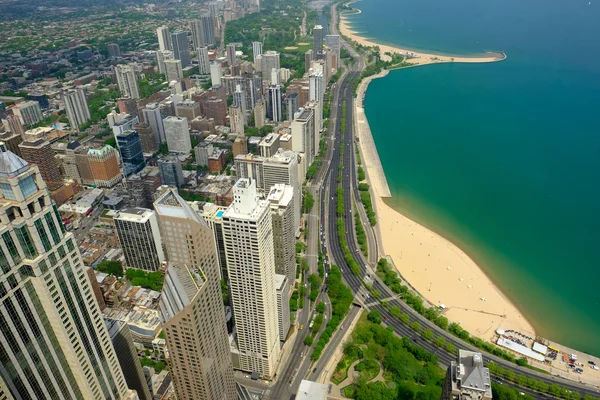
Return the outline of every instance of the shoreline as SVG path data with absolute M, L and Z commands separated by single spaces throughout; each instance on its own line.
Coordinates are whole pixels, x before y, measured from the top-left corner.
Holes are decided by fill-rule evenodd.
M 504 61 L 508 56 L 502 52 L 490 52 L 477 56 L 445 55 L 430 53 L 402 48 L 395 46 L 378 43 L 361 35 L 349 27 L 348 15 L 360 14 L 362 10 L 354 8 L 358 12 L 348 13 L 339 13 L 339 28 L 340 34 L 363 46 L 370 47 L 379 47 L 380 56 L 384 61 L 390 58 L 384 53 L 396 53 L 407 56 L 406 61 L 414 66 L 421 65 L 456 62 L 461 63 L 483 63 Z M 358 0 L 355 0 L 343 4 L 350 5 Z
M 369 125 L 363 103 L 365 94 L 371 80 L 387 76 L 390 70 L 384 70 L 378 74 L 365 78 L 359 86 L 355 103 L 356 127 L 363 167 L 372 192 L 374 210 L 378 221 L 375 231 L 381 257 L 388 257 L 401 275 L 426 301 L 435 306 L 444 304 L 447 308 L 444 314 L 451 322 L 457 322 L 469 332 L 487 341 L 493 341 L 496 329 L 514 330 L 536 337 L 533 327 L 510 300 L 469 256 L 454 244 L 433 231 L 403 215 L 389 206 L 383 199 L 392 197 Z

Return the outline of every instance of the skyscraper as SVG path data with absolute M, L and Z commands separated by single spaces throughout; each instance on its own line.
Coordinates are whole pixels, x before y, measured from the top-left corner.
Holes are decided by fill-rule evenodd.
M 115 43 L 109 43 L 107 46 L 108 57 L 111 58 L 116 58 L 121 57 L 121 54 L 119 45 Z
M 256 188 L 261 190 L 264 188 L 263 169 L 264 157 L 255 155 L 251 153 L 246 154 L 241 154 L 235 157 L 234 162 L 236 168 L 237 178 L 244 178 L 252 180 Z
M 126 383 L 131 389 L 136 390 L 140 400 L 152 400 L 141 364 L 133 340 L 128 324 L 124 321 L 105 319 L 105 322 L 120 365 L 124 375 Z M 90 269 L 94 280 L 96 279 L 92 269 Z
M 239 106 L 241 109 L 244 123 L 245 123 L 246 117 L 246 113 L 248 108 L 247 103 L 246 95 L 246 91 L 243 90 L 240 85 L 236 85 L 236 89 L 233 94 L 233 105 Z
M 268 88 L 268 98 L 267 117 L 275 122 L 282 122 L 282 107 L 281 88 L 279 85 L 275 85 Z
M 314 115 L 312 110 L 305 108 L 299 110 L 297 117 L 291 123 L 293 151 L 300 153 L 304 153 L 306 160 L 306 165 L 310 165 L 314 158 Z
M 311 49 L 310 49 L 306 51 L 305 56 L 305 71 L 309 71 L 309 70 L 311 67 L 312 62 L 314 58 L 314 51 Z
M 159 49 L 163 51 L 171 51 L 172 49 L 168 26 L 162 26 L 158 28 L 157 29 L 157 34 L 159 46 Z
M 293 202 L 301 200 L 294 198 L 294 189 L 292 186 L 283 184 L 275 184 L 270 189 L 268 193 L 267 198 L 270 204 L 272 219 L 275 265 L 276 273 L 283 275 L 287 278 L 288 282 L 294 282 L 296 277 L 295 228 L 294 214 L 296 210 Z
M 127 267 L 149 271 L 156 271 L 165 259 L 163 251 L 158 222 L 155 212 L 151 210 L 143 208 L 128 208 L 117 213 L 113 219 L 119 240 L 124 254 Z
M 180 31 L 172 34 L 171 35 L 172 46 L 174 58 L 181 61 L 181 67 L 184 68 L 190 65 L 191 63 L 189 51 L 189 43 L 188 39 L 187 32 Z
M 294 92 L 290 92 L 286 97 L 285 104 L 286 102 L 286 120 L 291 121 L 293 121 L 295 113 L 298 111 L 299 107 L 299 97 L 298 93 Z
M 158 72 L 161 73 L 165 74 L 166 73 L 165 60 L 168 60 L 173 59 L 173 52 L 168 50 L 157 50 L 156 53 Z
M 313 29 L 313 45 L 314 57 L 319 59 L 319 55 L 322 51 L 323 47 L 323 27 L 320 25 L 316 25 Z
M 280 53 L 273 51 L 268 51 L 261 55 L 261 59 L 262 75 L 265 80 L 271 79 L 271 73 L 272 69 L 280 69 Z
M 210 64 L 208 54 L 208 47 L 204 46 L 200 46 L 202 47 L 198 47 L 198 62 L 199 74 L 203 75 L 207 75 L 210 74 Z
M 340 63 L 340 50 L 341 52 L 340 36 L 338 35 L 326 35 L 325 38 L 325 42 L 327 47 L 331 49 L 335 56 L 335 63 L 331 67 L 336 69 L 339 67 Z
M 157 163 L 159 168 L 161 184 L 164 185 L 179 188 L 185 183 L 183 176 L 181 163 L 177 157 L 174 156 L 170 157 L 163 157 L 159 159 Z
M 134 69 L 132 65 L 119 64 L 115 68 L 115 73 L 119 89 L 122 97 L 127 97 L 135 99 L 140 99 L 139 90 Z
M 90 120 L 91 117 L 86 97 L 83 89 L 71 89 L 63 92 L 63 100 L 67 115 L 70 123 L 73 128 L 78 129 L 81 125 Z
M 229 113 L 231 132 L 240 135 L 244 135 L 244 116 L 242 108 L 238 105 L 233 104 L 229 109 Z
M 123 164 L 123 172 L 126 177 L 142 170 L 146 166 L 140 139 L 138 133 L 133 130 L 128 130 L 116 136 L 117 143 Z
M 160 303 L 160 311 L 170 356 L 170 367 L 178 400 L 214 399 L 225 400 L 236 400 L 236 394 L 225 318 L 220 287 L 220 271 L 213 233 L 206 223 L 177 193 L 175 189 L 169 189 L 153 204 L 159 217 L 162 236 L 170 263 L 168 267 Z
M 215 33 L 214 20 L 212 16 L 208 14 L 200 16 L 200 20 L 202 32 L 202 45 L 206 46 L 210 46 L 215 45 L 216 41 L 215 40 Z
M 164 64 L 166 79 L 168 82 L 175 81 L 183 80 L 182 61 L 175 59 L 164 60 Z
M 263 46 L 262 42 L 252 42 L 253 55 L 253 59 L 255 63 L 256 61 L 256 57 L 260 55 L 262 55 Z
M 156 103 L 151 103 L 146 105 L 142 112 L 144 120 L 150 127 L 154 133 L 157 143 L 161 143 L 165 141 L 165 134 L 164 130 L 163 119 L 161 115 L 160 108 Z
M 23 141 L 19 146 L 22 156 L 28 163 L 37 165 L 41 176 L 51 192 L 54 192 L 63 186 L 61 173 L 57 162 L 54 157 L 54 153 L 49 142 L 41 138 L 30 141 Z
M 227 62 L 230 67 L 236 64 L 237 59 L 236 55 L 235 44 L 227 44 L 226 49 L 226 54 Z
M 298 178 L 298 155 L 293 151 L 280 148 L 273 156 L 265 159 L 263 165 L 264 189 L 265 193 L 269 193 L 272 187 L 276 184 L 285 184 L 293 187 L 294 191 L 294 233 L 299 232 L 301 211 L 302 193 L 301 188 L 302 184 Z
M 20 118 L 22 124 L 27 126 L 34 125 L 43 120 L 43 116 L 39 102 L 35 101 L 25 101 L 20 103 L 12 108 L 13 114 Z
M 191 22 L 191 30 L 192 42 L 194 49 L 198 49 L 200 47 L 204 46 L 204 44 L 202 32 L 202 24 L 200 20 L 196 20 Z
M 264 99 L 262 99 L 255 102 L 254 110 L 255 126 L 258 128 L 262 128 L 265 124 L 265 120 L 267 113 L 266 114 L 267 105 Z
M 271 378 L 275 372 L 280 353 L 278 316 L 276 290 L 271 209 L 267 200 L 259 200 L 253 179 L 239 179 L 234 186 L 234 201 L 223 216 L 223 232 L 231 290 L 231 296 L 236 324 L 241 369 L 258 373 L 265 378 Z
M 168 117 L 163 120 L 163 122 L 165 129 L 165 134 L 168 147 L 170 152 L 184 154 L 189 154 L 191 149 L 191 138 L 190 138 L 188 121 L 186 118 L 176 117 Z
M 93 179 L 94 186 L 101 187 L 111 188 L 121 181 L 122 177 L 118 161 L 117 150 L 108 145 L 104 145 L 103 147 L 97 148 L 90 148 L 87 152 L 87 158 L 89 171 Z
M 0 352 L 1 356 L 0 383 L 9 399 L 130 399 L 132 394 L 127 388 L 124 377 L 92 290 L 76 243 L 71 233 L 66 232 L 37 167 L 32 166 L 0 145 L 0 266 L 2 270 L 2 281 L 0 285 Z
M 7 116 L 5 122 L 6 120 L 6 127 L 8 131 L 21 137 L 22 138 L 24 137 L 24 133 L 23 122 L 17 115 L 13 114 Z
M 222 72 L 222 68 L 221 64 L 217 62 L 214 62 L 210 64 L 211 83 L 213 87 L 220 85 L 221 85 Z

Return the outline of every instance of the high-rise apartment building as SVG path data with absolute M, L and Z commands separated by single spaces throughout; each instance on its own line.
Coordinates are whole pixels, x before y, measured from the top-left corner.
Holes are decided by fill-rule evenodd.
M 202 47 L 198 47 L 198 62 L 199 74 L 202 75 L 209 75 L 210 73 L 210 65 L 208 53 L 208 47 L 204 46 L 200 46 Z
M 11 115 L 7 115 L 6 120 L 3 120 L 6 130 L 22 138 L 24 137 L 24 132 L 25 132 L 21 118 L 14 114 L 9 114 Z M 10 150 L 15 153 L 17 153 L 13 150 Z
M 136 391 L 140 400 L 152 400 L 152 399 L 144 373 L 142 369 L 130 329 L 126 322 L 112 319 L 105 319 L 106 326 L 114 348 L 120 366 L 123 372 L 127 386 Z M 91 269 L 92 275 L 95 282 L 95 275 Z
M 323 119 L 323 105 L 325 86 L 325 82 L 324 77 L 322 72 L 318 71 L 314 71 L 309 74 L 309 100 L 317 103 L 317 112 L 315 116 L 315 121 L 319 123 L 315 125 L 318 132 L 323 129 L 322 123 Z M 315 139 L 315 143 L 318 145 L 319 141 Z
M 304 108 L 307 110 L 312 110 L 314 119 L 313 124 L 314 131 L 313 134 L 313 156 L 316 157 L 319 151 L 320 142 L 321 138 L 321 131 L 319 128 L 322 124 L 322 102 L 314 101 L 310 101 L 305 104 Z
M 321 53 L 323 48 L 323 27 L 320 25 L 316 25 L 313 29 L 313 49 L 315 58 L 319 58 L 319 53 Z
M 202 32 L 202 45 L 206 46 L 210 46 L 215 45 L 216 41 L 215 40 L 215 32 L 214 19 L 211 15 L 208 14 L 200 16 L 200 20 Z
M 194 49 L 197 49 L 204 45 L 204 42 L 202 36 L 202 25 L 200 20 L 196 20 L 191 22 L 191 30 L 192 42 Z
M 231 43 L 232 44 L 227 44 L 226 49 L 226 56 L 227 62 L 230 67 L 234 65 L 236 65 L 235 64 L 237 60 L 236 53 L 235 44 Z
M 158 72 L 161 73 L 165 74 L 166 71 L 164 62 L 167 60 L 173 59 L 173 52 L 168 50 L 159 50 L 157 51 L 156 52 L 156 58 L 157 62 Z
M 133 130 L 129 130 L 119 134 L 116 138 L 118 147 L 123 164 L 123 174 L 127 177 L 142 170 L 146 165 L 138 132 Z
M 17 116 L 20 120 L 23 125 L 29 126 L 34 125 L 43 120 L 43 115 L 41 111 L 40 103 L 36 101 L 25 101 L 18 104 L 12 108 L 13 114 Z
M 230 124 L 231 132 L 240 135 L 244 135 L 244 130 L 245 120 L 242 108 L 238 105 L 233 105 L 229 108 L 229 112 Z
M 155 135 L 150 126 L 146 124 L 139 123 L 135 124 L 133 128 L 137 131 L 140 137 L 142 148 L 144 154 L 154 154 L 158 148 L 158 147 Z
M 237 177 L 239 178 L 252 179 L 256 188 L 260 190 L 264 189 L 263 169 L 264 157 L 258 156 L 251 153 L 236 156 L 234 159 L 234 164 L 236 169 Z
M 305 56 L 305 71 L 309 71 L 309 70 L 311 67 L 312 62 L 314 59 L 314 51 L 311 49 L 310 49 L 306 51 Z
M 2 358 L 0 372 L 0 385 L 4 390 L 4 398 L 45 400 L 64 399 L 133 399 L 133 393 L 129 391 L 85 270 L 78 246 L 72 234 L 67 232 L 37 167 L 32 166 L 0 145 L 0 267 L 2 271 L 0 282 L 0 353 Z
M 276 273 L 283 275 L 291 282 L 295 282 L 296 267 L 295 240 L 295 222 L 294 218 L 295 208 L 294 188 L 292 186 L 283 184 L 274 184 L 268 193 L 267 198 L 270 204 L 272 219 L 274 250 Z
M 280 69 L 280 54 L 275 51 L 267 51 L 261 55 L 261 61 L 262 73 L 263 79 L 271 79 L 271 73 L 272 69 Z
M 170 367 L 178 400 L 214 399 L 225 400 L 236 400 L 236 394 L 220 285 L 221 276 L 213 234 L 206 222 L 177 193 L 175 189 L 170 189 L 157 199 L 154 206 L 159 218 L 162 236 L 170 263 L 168 267 L 160 302 L 160 312 L 170 356 Z
M 285 101 L 286 107 L 286 120 L 289 121 L 293 121 L 295 113 L 298 111 L 299 107 L 299 94 L 295 92 L 290 92 L 292 93 L 287 94 Z
M 293 187 L 294 193 L 294 232 L 298 234 L 300 226 L 301 207 L 302 199 L 302 190 L 301 192 L 302 183 L 298 179 L 298 155 L 293 151 L 280 148 L 273 156 L 264 160 L 263 167 L 264 189 L 265 193 L 269 193 L 272 187 L 277 184 L 285 184 Z
M 245 123 L 246 117 L 246 113 L 248 108 L 247 103 L 246 95 L 246 91 L 243 90 L 240 85 L 236 85 L 236 88 L 233 94 L 233 105 L 239 106 L 241 108 L 243 117 Z
M 264 99 L 263 99 L 256 101 L 254 108 L 254 113 L 255 125 L 257 128 L 261 128 L 265 125 L 265 121 L 267 113 L 267 105 Z
M 210 64 L 211 85 L 214 87 L 220 85 L 221 85 L 222 72 L 222 68 L 221 64 L 217 62 L 214 62 Z
M 488 368 L 484 367 L 482 354 L 460 349 L 457 361 L 452 361 L 448 368 L 445 380 L 442 389 L 441 400 L 456 400 L 467 399 L 492 400 L 492 392 L 490 374 Z
M 136 78 L 135 72 L 133 66 L 131 65 L 120 64 L 115 67 L 115 73 L 119 89 L 122 97 L 127 97 L 135 99 L 140 99 L 139 89 Z
M 314 117 L 313 110 L 302 108 L 298 112 L 295 119 L 291 123 L 293 151 L 300 153 L 304 153 L 306 158 L 306 164 L 311 165 L 314 158 Z
M 275 284 L 277 299 L 278 316 L 279 326 L 279 338 L 282 342 L 286 340 L 290 327 L 290 310 L 289 306 L 290 292 L 290 285 L 286 275 L 275 274 Z
M 165 260 L 157 217 L 154 211 L 143 208 L 128 208 L 117 213 L 113 218 L 117 233 L 125 258 L 127 268 L 131 268 L 140 269 L 148 271 L 156 271 Z
M 165 141 L 165 135 L 163 121 L 161 114 L 160 106 L 155 103 L 148 103 L 142 111 L 143 116 L 144 120 L 150 127 L 155 135 L 156 143 L 161 143 Z
M 57 190 L 63 186 L 62 178 L 58 164 L 54 157 L 54 153 L 49 142 L 41 138 L 30 141 L 25 141 L 20 144 L 19 145 L 23 158 L 30 164 L 37 164 L 41 176 L 50 191 L 53 192 Z
M 221 279 L 227 280 L 228 273 L 227 272 L 227 265 L 225 248 L 222 227 L 222 217 L 226 209 L 227 208 L 211 203 L 205 203 L 202 210 L 197 210 L 201 216 L 211 229 L 215 240 L 219 264 L 221 268 Z
M 236 325 L 240 367 L 245 371 L 258 372 L 262 377 L 270 378 L 274 375 L 280 354 L 278 317 L 273 242 L 272 221 L 269 203 L 265 200 L 259 200 L 254 179 L 239 179 L 234 186 L 234 200 L 223 216 L 223 232 L 231 291 L 231 297 Z
M 166 140 L 168 146 L 169 152 L 184 154 L 189 154 L 191 149 L 191 138 L 190 138 L 188 121 L 186 118 L 178 117 L 168 117 L 163 120 Z
M 272 156 L 276 153 L 280 146 L 280 141 L 279 139 L 280 135 L 275 133 L 269 133 L 261 139 L 258 145 L 261 157 L 268 158 Z
M 136 100 L 131 98 L 119 98 L 117 101 L 117 106 L 121 115 L 127 114 L 131 116 L 138 117 L 139 119 L 139 114 Z
M 187 32 L 180 31 L 171 34 L 172 48 L 173 54 L 175 59 L 181 61 L 181 67 L 184 68 L 190 65 L 191 63 L 189 51 L 189 43 L 188 39 Z
M 181 60 L 175 59 L 164 60 L 165 75 L 168 82 L 177 81 L 183 79 L 183 75 L 182 64 Z
M 98 187 L 111 188 L 121 181 L 122 177 L 117 154 L 117 150 L 108 145 L 106 145 L 100 148 L 90 148 L 87 152 L 87 158 L 90 172 L 93 178 L 94 185 Z
M 263 54 L 263 46 L 262 42 L 257 42 L 252 42 L 253 55 L 253 59 L 255 63 L 256 62 L 256 58 L 261 55 Z
M 336 69 L 339 67 L 340 63 L 340 53 L 341 49 L 340 36 L 338 35 L 326 35 L 325 38 L 325 43 L 328 48 L 332 51 L 335 56 L 335 60 L 334 64 L 330 67 Z
M 162 27 L 157 28 L 157 34 L 159 46 L 160 51 L 171 51 L 172 49 L 169 31 L 168 27 L 164 26 L 160 26 Z
M 63 100 L 68 119 L 72 127 L 76 129 L 91 119 L 90 111 L 85 94 L 84 89 L 72 89 L 63 92 Z
M 115 43 L 109 43 L 107 46 L 108 57 L 111 58 L 116 58 L 121 57 L 121 53 L 119 45 Z
M 181 161 L 175 156 L 167 156 L 159 159 L 157 163 L 159 168 L 161 184 L 164 185 L 179 188 L 185 184 L 182 169 Z
M 268 118 L 275 122 L 282 122 L 282 104 L 281 85 L 275 85 L 268 88 L 268 106 L 266 112 Z

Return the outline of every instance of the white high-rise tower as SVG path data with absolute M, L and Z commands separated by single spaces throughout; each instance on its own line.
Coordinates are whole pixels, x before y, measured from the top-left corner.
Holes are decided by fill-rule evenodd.
M 90 112 L 85 93 L 83 89 L 74 89 L 63 92 L 63 100 L 65 108 L 71 127 L 77 129 L 91 118 Z
M 278 317 L 272 221 L 269 201 L 259 200 L 255 184 L 252 179 L 239 179 L 234 187 L 234 201 L 223 215 L 223 233 L 231 290 L 231 296 L 237 330 L 237 339 L 240 356 L 240 367 L 246 371 L 254 371 L 266 378 L 273 377 L 280 354 Z

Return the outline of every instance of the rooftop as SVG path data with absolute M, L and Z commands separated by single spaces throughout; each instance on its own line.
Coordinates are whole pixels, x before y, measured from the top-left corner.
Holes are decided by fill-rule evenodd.
M 24 160 L 15 154 L 7 150 L 3 142 L 0 142 L 0 176 L 8 177 L 12 177 L 16 176 L 30 168 L 29 167 L 29 164 Z
M 119 220 L 135 222 L 142 223 L 147 221 L 154 213 L 152 210 L 138 207 L 128 208 L 119 212 L 115 217 L 115 219 Z
M 491 398 L 491 386 L 489 370 L 483 366 L 483 359 L 481 353 L 478 353 L 465 350 L 459 350 L 459 363 L 456 367 L 456 378 L 455 380 L 459 390 L 471 390 L 476 392 L 480 392 L 482 396 L 489 392 L 489 398 Z

